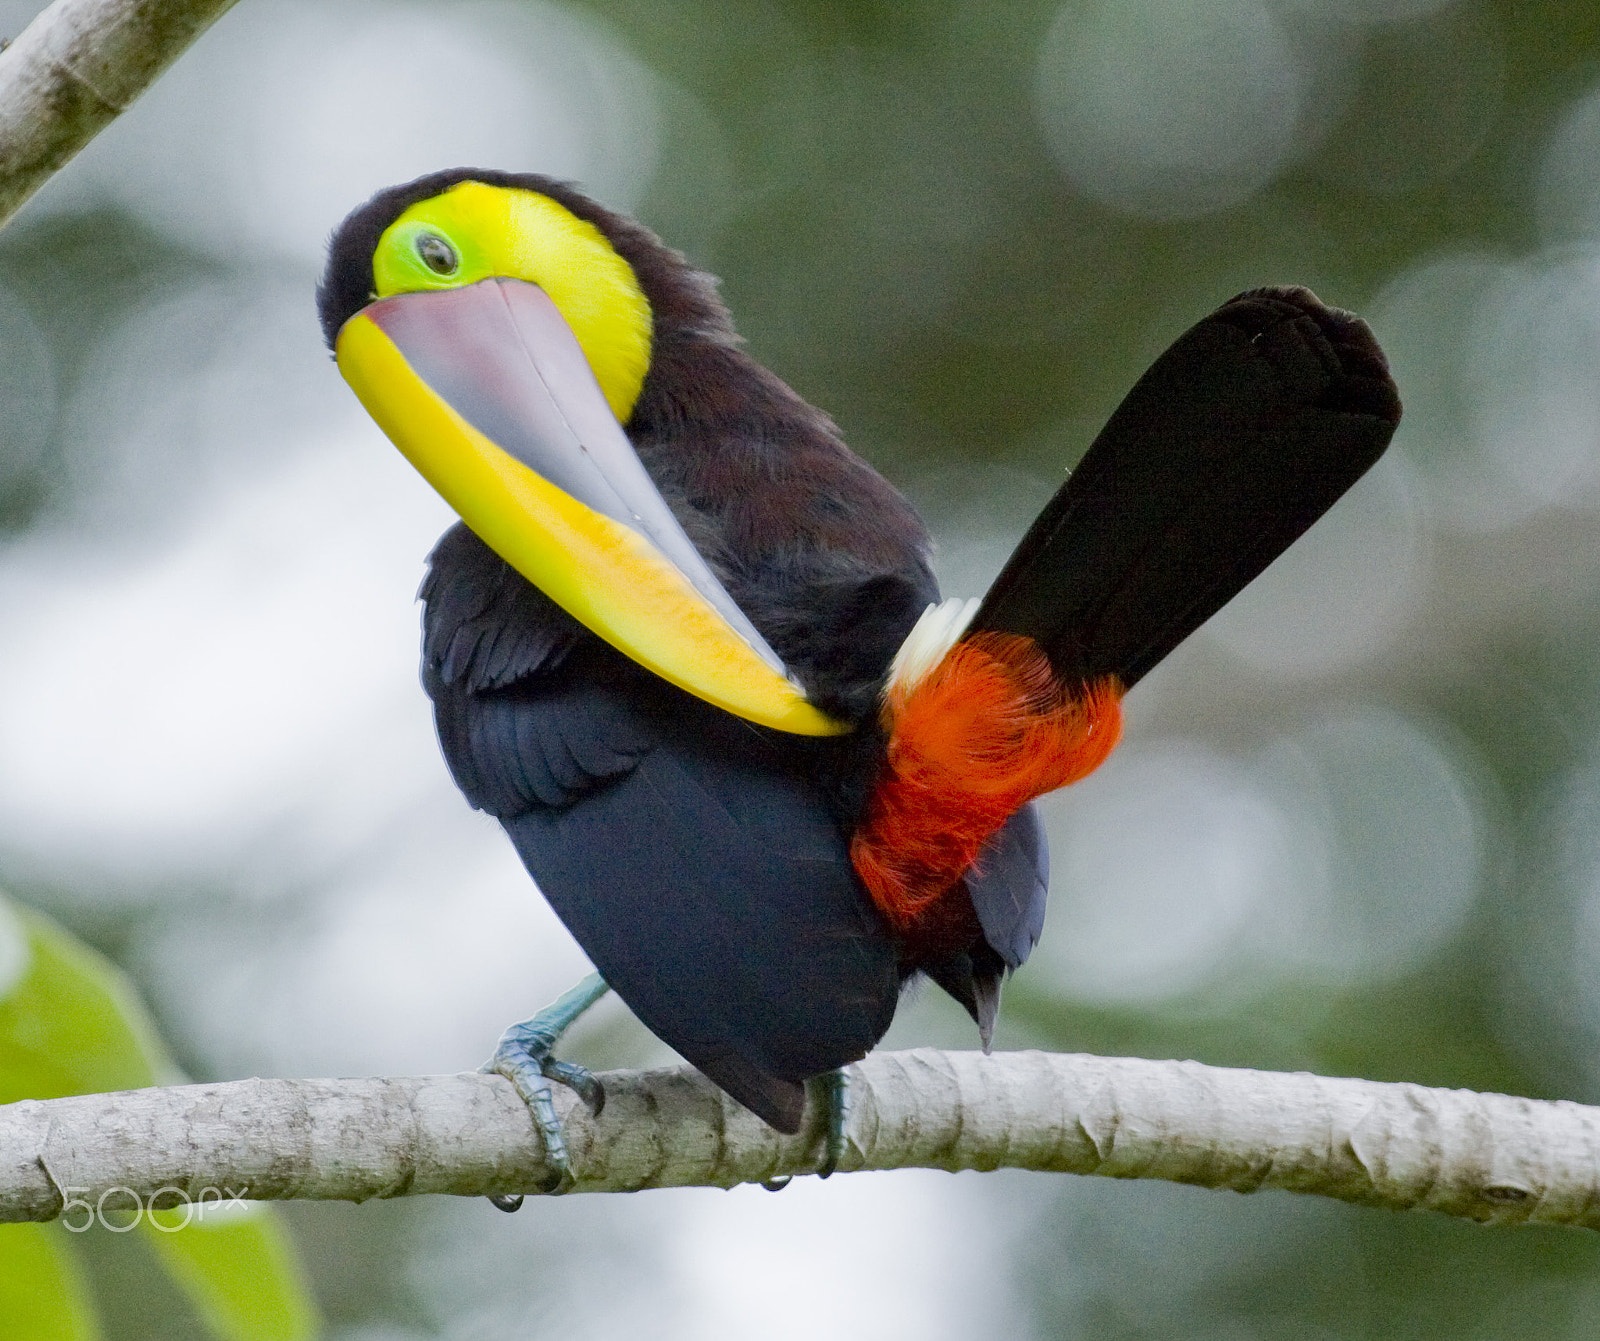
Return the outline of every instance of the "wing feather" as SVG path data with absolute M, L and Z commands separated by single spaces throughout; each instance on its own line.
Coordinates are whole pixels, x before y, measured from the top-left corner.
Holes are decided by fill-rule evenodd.
M 829 781 L 840 744 L 768 731 L 719 711 L 652 676 L 591 635 L 520 629 L 471 644 L 441 625 L 451 617 L 492 630 L 496 621 L 538 614 L 520 593 L 498 587 L 494 566 L 458 539 L 436 551 L 427 585 L 424 683 L 434 701 L 443 753 L 469 800 L 500 819 L 541 890 L 606 979 L 646 1025 L 724 1088 L 782 1131 L 798 1127 L 805 1079 L 861 1057 L 886 1031 L 898 996 L 899 972 L 893 941 L 855 877 Z M 533 669 L 506 683 L 506 667 L 518 659 Z
M 977 864 L 963 877 L 986 941 L 1009 968 L 1016 969 L 1027 959 L 1042 933 L 1049 879 L 1048 844 L 1034 804 L 1030 803 L 1014 814 L 986 846 Z

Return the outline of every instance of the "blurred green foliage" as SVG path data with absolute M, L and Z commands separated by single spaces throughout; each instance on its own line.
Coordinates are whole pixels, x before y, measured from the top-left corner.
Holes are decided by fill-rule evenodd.
M 0 985 L 0 1103 L 135 1088 L 182 1080 L 132 987 L 113 965 L 37 913 L 22 912 L 0 899 L 0 955 L 13 970 Z M 139 1214 L 135 1227 L 213 1336 L 225 1341 L 301 1341 L 316 1334 L 320 1325 L 295 1251 L 270 1208 L 243 1205 L 220 1207 L 212 1204 Z M 0 1336 L 10 1341 L 101 1337 L 100 1311 L 115 1314 L 120 1301 L 106 1298 L 97 1310 L 67 1233 L 118 1234 L 129 1228 L 127 1211 L 108 1206 L 103 1217 L 82 1204 L 51 1225 L 0 1225 Z M 181 1335 L 181 1324 L 167 1323 L 163 1335 Z

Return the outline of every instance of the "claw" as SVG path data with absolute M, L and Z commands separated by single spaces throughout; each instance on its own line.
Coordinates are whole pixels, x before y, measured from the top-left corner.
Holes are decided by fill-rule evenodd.
M 603 1084 L 588 1069 L 576 1064 L 547 1058 L 542 1067 L 545 1077 L 563 1084 L 575 1091 L 583 1101 L 593 1117 L 599 1117 L 603 1111 L 606 1100 L 606 1092 Z
M 824 1093 L 827 1117 L 824 1157 L 816 1173 L 821 1180 L 830 1177 L 837 1169 L 847 1149 L 846 1129 L 850 1108 L 850 1089 L 848 1071 L 841 1067 L 826 1077 Z
M 543 1143 L 546 1161 L 553 1173 L 540 1190 L 551 1195 L 569 1191 L 575 1181 L 565 1136 L 553 1103 L 552 1080 L 572 1088 L 596 1117 L 606 1102 L 603 1085 L 584 1067 L 552 1058 L 551 1052 L 564 1031 L 608 989 L 596 973 L 537 1015 L 505 1030 L 492 1056 L 479 1070 L 508 1077 L 527 1106 Z M 490 1196 L 496 1208 L 510 1213 L 522 1206 L 522 1195 Z

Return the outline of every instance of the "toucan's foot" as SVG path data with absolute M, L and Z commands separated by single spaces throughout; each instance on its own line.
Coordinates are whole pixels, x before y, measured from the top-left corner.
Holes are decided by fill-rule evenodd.
M 846 1130 L 850 1109 L 850 1084 L 847 1070 L 841 1067 L 824 1078 L 824 1093 L 826 1108 L 826 1128 L 824 1157 L 816 1175 L 823 1180 L 830 1177 L 837 1169 L 846 1149 Z
M 541 1136 L 551 1176 L 541 1191 L 553 1195 L 569 1190 L 574 1181 L 565 1136 L 554 1107 L 551 1080 L 572 1088 L 596 1117 L 601 1113 L 606 1096 L 601 1082 L 584 1067 L 554 1059 L 551 1054 L 561 1035 L 609 989 L 599 974 L 593 974 L 533 1017 L 505 1030 L 492 1056 L 479 1070 L 508 1077 L 528 1107 Z M 489 1197 L 497 1208 L 511 1213 L 521 1207 L 522 1195 Z
M 849 1114 L 849 1078 L 845 1069 L 841 1068 L 816 1080 L 824 1110 L 825 1130 L 823 1158 L 817 1169 L 817 1176 L 822 1179 L 830 1177 L 837 1169 L 846 1149 L 845 1129 Z M 769 1192 L 783 1191 L 790 1183 L 793 1176 L 785 1175 L 762 1181 L 760 1185 Z

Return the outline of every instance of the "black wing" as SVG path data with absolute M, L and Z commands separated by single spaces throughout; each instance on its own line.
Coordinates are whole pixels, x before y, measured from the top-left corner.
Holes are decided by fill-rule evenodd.
M 1034 804 L 1030 803 L 1014 814 L 986 846 L 975 867 L 963 877 L 985 940 L 1009 969 L 1016 969 L 1029 957 L 1043 929 L 1049 880 L 1049 857 L 1047 841 Z
M 459 526 L 437 548 L 426 584 L 424 683 L 435 704 L 442 750 L 471 803 L 499 818 L 542 891 L 608 982 L 651 1030 L 780 1131 L 798 1129 L 803 1079 L 862 1057 L 889 1027 L 899 989 L 895 955 L 888 933 L 854 875 L 829 792 L 830 763 L 839 746 L 759 729 L 678 691 L 585 632 Z
M 1049 865 L 1047 841 L 1033 804 L 1016 811 L 986 846 L 979 860 L 962 878 L 978 923 L 972 938 L 962 949 L 920 960 L 916 965 L 969 1011 L 977 1026 L 987 1053 L 999 1008 L 1001 983 L 1007 971 L 1016 969 L 1028 958 L 1042 931 L 1048 891 Z
M 986 597 L 971 627 L 1031 635 L 1044 648 L 1062 679 L 1087 681 L 1111 673 L 1129 688 L 1272 561 L 1330 507 L 1382 454 L 1400 418 L 1400 402 L 1382 353 L 1364 322 L 1324 305 L 1305 289 L 1257 289 L 1234 298 L 1181 337 L 1134 386 L 1066 483 L 1038 518 Z

